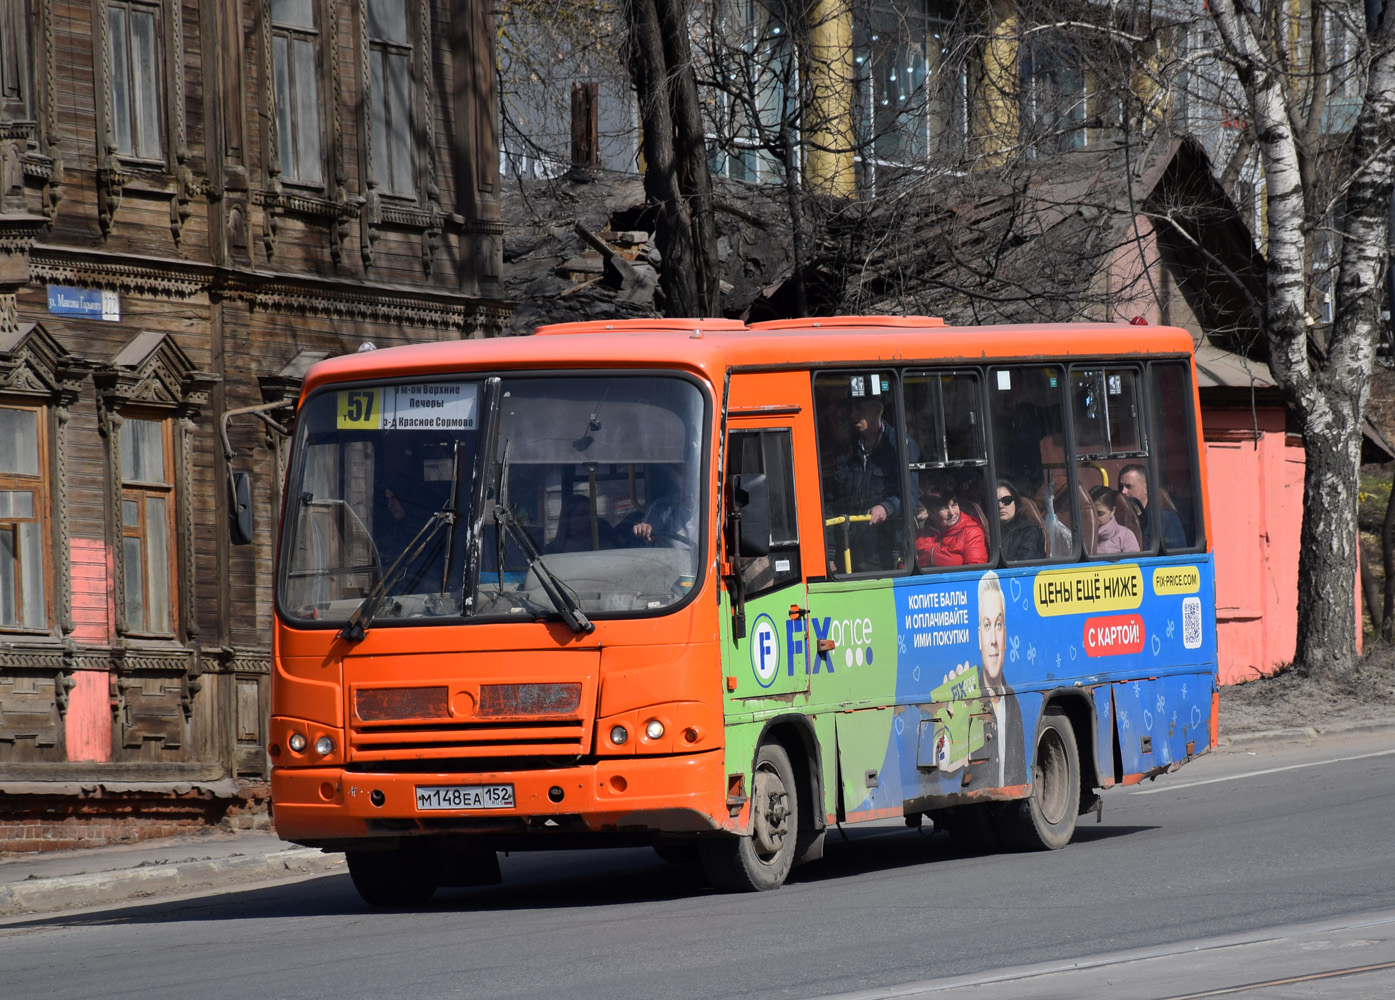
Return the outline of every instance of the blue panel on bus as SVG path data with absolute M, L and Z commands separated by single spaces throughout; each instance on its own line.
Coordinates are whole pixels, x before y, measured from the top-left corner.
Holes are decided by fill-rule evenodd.
M 1166 767 L 1208 747 L 1213 684 L 1211 675 L 1172 676 L 1113 685 L 1113 691 L 1123 774 L 1136 774 Z
M 1172 763 L 1208 746 L 1210 708 L 1216 661 L 1213 564 L 1209 554 L 1190 556 L 902 577 L 893 582 L 895 621 L 895 723 L 886 735 L 883 775 L 898 774 L 905 801 L 1027 783 L 1038 719 L 1046 692 L 1078 689 L 1097 717 L 1096 732 L 1084 734 L 1103 776 L 1112 774 L 1114 724 L 1136 735 L 1120 741 L 1126 775 Z M 885 807 L 886 785 L 850 811 Z M 878 658 L 878 673 L 891 666 Z

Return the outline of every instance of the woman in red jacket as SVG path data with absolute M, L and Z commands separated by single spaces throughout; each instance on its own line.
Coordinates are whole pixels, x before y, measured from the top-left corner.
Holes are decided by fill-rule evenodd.
M 917 520 L 922 526 L 922 532 L 916 541 L 917 559 L 921 567 L 936 566 L 986 564 L 987 560 L 987 548 L 984 529 L 973 516 L 961 510 L 956 493 L 951 486 L 935 487 L 923 496 L 921 506 L 917 513 Z

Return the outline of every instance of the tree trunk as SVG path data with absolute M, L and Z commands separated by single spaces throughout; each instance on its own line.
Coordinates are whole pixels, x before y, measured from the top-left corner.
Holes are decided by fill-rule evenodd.
M 1292 98 L 1285 92 L 1281 67 L 1254 32 L 1256 22 L 1244 0 L 1214 0 L 1209 7 L 1246 94 L 1266 178 L 1268 228 L 1266 328 L 1270 366 L 1304 439 L 1306 466 L 1298 582 L 1299 595 L 1295 665 L 1304 672 L 1347 677 L 1356 666 L 1356 505 L 1362 425 L 1374 357 L 1388 243 L 1388 214 L 1395 149 L 1395 53 L 1391 46 L 1393 13 L 1367 31 L 1372 56 L 1362 108 L 1346 149 L 1350 179 L 1333 212 L 1340 249 L 1337 282 L 1332 295 L 1337 310 L 1323 361 L 1315 363 L 1308 333 L 1308 232 L 1314 222 L 1308 216 Z
M 630 51 L 630 66 L 641 112 L 645 194 L 658 208 L 655 242 L 661 254 L 660 281 L 666 316 L 711 316 L 720 314 L 719 281 L 712 193 L 694 71 L 689 49 L 684 0 L 628 0 L 626 6 Z

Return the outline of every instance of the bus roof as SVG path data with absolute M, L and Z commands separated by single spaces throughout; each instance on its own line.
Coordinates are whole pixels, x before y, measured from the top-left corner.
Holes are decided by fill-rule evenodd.
M 953 327 L 934 317 L 870 316 L 866 317 L 821 317 L 747 325 L 730 319 L 641 319 L 559 324 L 539 328 L 538 336 L 433 342 L 361 352 L 328 359 L 310 368 L 305 380 L 306 393 L 326 382 L 435 375 L 463 371 L 664 368 L 693 372 L 716 382 L 727 369 L 769 369 L 954 363 L 1082 357 L 1139 358 L 1157 354 L 1190 355 L 1194 346 L 1190 334 L 1178 328 L 1101 322 Z

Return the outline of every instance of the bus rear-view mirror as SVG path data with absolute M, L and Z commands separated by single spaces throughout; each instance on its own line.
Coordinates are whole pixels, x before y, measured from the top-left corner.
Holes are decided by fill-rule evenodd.
M 730 477 L 731 489 L 731 534 L 737 541 L 737 555 L 743 557 L 763 556 L 769 554 L 770 527 L 769 490 L 766 476 L 762 474 L 740 474 Z

